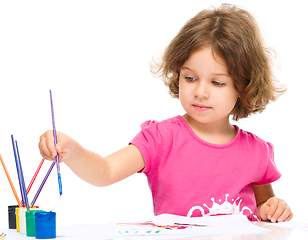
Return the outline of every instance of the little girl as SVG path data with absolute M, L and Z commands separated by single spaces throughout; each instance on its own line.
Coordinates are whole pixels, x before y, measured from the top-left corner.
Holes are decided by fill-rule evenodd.
M 84 148 L 74 140 L 65 134 L 58 132 L 58 145 L 54 147 L 53 132 L 49 130 L 41 136 L 39 146 L 42 157 L 54 161 L 56 155 L 82 179 L 96 186 L 106 186 L 119 181 L 137 172 L 146 174 L 152 192 L 155 215 L 167 213 L 191 217 L 240 213 L 246 215 L 249 220 L 254 221 L 261 220 L 275 222 L 290 221 L 293 215 L 288 205 L 282 200 L 275 197 L 271 184 L 282 176 L 275 167 L 273 145 L 264 141 L 255 135 L 229 123 L 229 116 L 232 115 L 234 120 L 248 117 L 253 113 L 261 113 L 268 103 L 276 98 L 285 91 L 276 87 L 271 71 L 269 55 L 261 40 L 260 31 L 254 19 L 250 13 L 233 5 L 223 4 L 220 8 L 204 10 L 188 21 L 166 49 L 161 62 L 157 63 L 152 70 L 163 78 L 173 97 L 178 97 L 187 114 L 162 121 L 147 121 L 141 125 L 142 130 L 138 133 L 128 146 L 104 158 Z

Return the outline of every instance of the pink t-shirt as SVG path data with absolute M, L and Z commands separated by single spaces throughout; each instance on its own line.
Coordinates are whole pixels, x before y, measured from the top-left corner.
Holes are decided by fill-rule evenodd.
M 140 125 L 142 129 L 131 142 L 140 150 L 145 162 L 145 167 L 142 172 L 146 174 L 152 194 L 155 215 L 166 213 L 192 217 L 212 215 L 241 213 L 247 216 L 249 220 L 254 221 L 258 220 L 255 196 L 251 184 L 258 185 L 268 184 L 279 179 L 281 175 L 277 169 L 274 160 L 273 145 L 248 132 L 242 130 L 235 126 L 238 132 L 231 142 L 219 145 L 206 142 L 197 136 L 181 116 L 159 122 L 155 121 L 148 121 Z

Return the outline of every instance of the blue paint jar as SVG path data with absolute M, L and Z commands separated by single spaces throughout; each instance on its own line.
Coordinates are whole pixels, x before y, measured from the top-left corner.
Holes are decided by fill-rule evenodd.
M 56 238 L 56 213 L 54 212 L 36 212 L 34 213 L 35 227 L 35 235 L 36 239 L 45 239 Z

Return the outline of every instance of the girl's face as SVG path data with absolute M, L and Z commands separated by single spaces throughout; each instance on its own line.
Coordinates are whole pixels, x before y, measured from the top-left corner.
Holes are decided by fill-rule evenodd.
M 210 47 L 206 47 L 192 53 L 180 69 L 179 92 L 179 99 L 182 105 L 189 117 L 201 123 L 212 123 L 226 121 L 229 123 L 229 116 L 240 94 L 235 90 L 232 79 L 228 73 L 226 63 L 218 56 L 213 57 L 212 52 Z

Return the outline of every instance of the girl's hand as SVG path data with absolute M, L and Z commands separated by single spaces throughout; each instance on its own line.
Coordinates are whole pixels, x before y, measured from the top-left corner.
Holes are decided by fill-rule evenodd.
M 40 136 L 40 141 L 38 145 L 40 150 L 41 155 L 46 159 L 49 160 L 55 161 L 56 159 L 57 154 L 59 154 L 59 161 L 62 162 L 69 156 L 72 151 L 72 147 L 74 142 L 74 140 L 68 136 L 60 132 L 57 132 L 57 146 L 55 146 L 53 132 L 54 131 L 50 130 L 44 133 L 44 134 Z
M 285 202 L 285 201 L 276 197 L 271 197 L 264 203 L 260 206 L 260 208 L 259 213 L 262 220 L 267 221 L 271 221 L 272 223 L 279 222 L 289 221 L 293 218 L 293 214 L 290 208 Z

